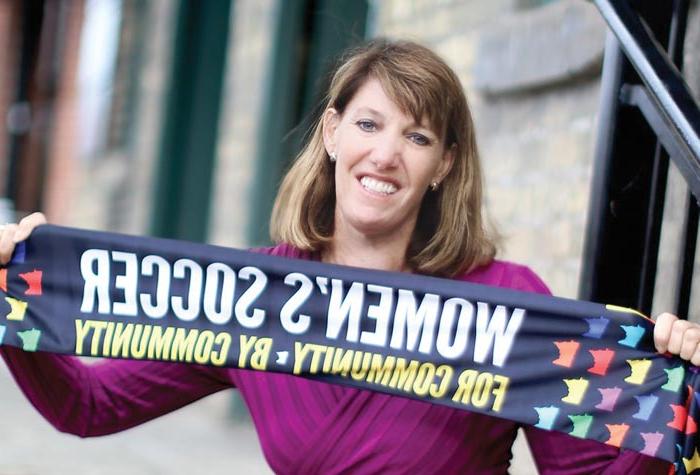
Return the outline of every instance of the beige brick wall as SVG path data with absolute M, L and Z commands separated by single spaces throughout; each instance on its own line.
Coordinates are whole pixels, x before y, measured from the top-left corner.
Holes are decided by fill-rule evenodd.
M 411 38 L 433 47 L 457 72 L 464 85 L 472 107 L 485 173 L 488 212 L 506 239 L 501 257 L 529 265 L 538 272 L 557 295 L 571 297 L 576 296 L 588 197 L 599 90 L 599 77 L 591 73 L 570 81 L 566 78 L 538 87 L 493 94 L 478 87 L 480 45 L 495 29 L 501 34 L 522 35 L 526 41 L 538 23 L 528 17 L 547 15 L 541 23 L 551 25 L 560 16 L 565 18 L 567 8 L 580 8 L 583 14 L 594 17 L 592 28 L 597 36 L 581 38 L 602 54 L 604 27 L 590 4 L 574 5 L 575 0 L 565 0 L 534 10 L 518 10 L 515 0 L 488 1 L 473 0 L 430 2 L 393 0 L 377 3 L 375 33 L 382 36 Z M 492 61 L 507 62 L 512 51 L 504 47 Z

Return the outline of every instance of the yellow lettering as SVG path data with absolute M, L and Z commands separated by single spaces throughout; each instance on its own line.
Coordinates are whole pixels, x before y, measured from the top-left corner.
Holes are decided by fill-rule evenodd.
M 172 346 L 171 355 L 171 360 L 176 358 L 179 361 L 192 362 L 192 358 L 196 341 L 199 331 L 195 329 L 191 329 L 188 331 L 182 328 L 177 328 Z
M 429 393 L 431 397 L 438 398 L 443 397 L 449 388 L 449 384 L 451 380 L 453 373 L 453 367 L 446 365 L 442 365 L 436 368 L 435 376 L 441 379 L 439 385 L 435 383 L 431 384 Z
M 113 340 L 112 353 L 112 357 L 116 357 L 120 355 L 120 351 L 122 357 L 128 357 L 129 345 L 134 329 L 134 324 L 130 323 L 125 326 L 120 321 L 115 328 L 115 335 Z
M 211 363 L 217 366 L 221 366 L 225 364 L 227 356 L 231 343 L 231 335 L 225 332 L 217 333 L 214 343 L 219 345 L 219 350 L 212 351 L 211 358 Z
M 200 334 L 197 340 L 196 345 L 194 351 L 194 359 L 197 363 L 202 364 L 208 363 L 210 353 L 211 353 L 215 337 L 213 332 L 209 330 L 203 330 Z
M 253 369 L 262 370 L 266 370 L 266 368 L 269 357 L 270 350 L 273 342 L 272 338 L 267 337 L 265 338 L 258 338 L 256 342 L 255 342 L 253 354 L 251 356 L 250 360 L 250 364 Z
M 164 332 L 162 328 L 158 326 L 155 326 L 152 331 L 148 346 L 148 358 L 153 359 L 157 359 L 168 360 L 170 355 L 170 349 L 175 331 L 175 327 L 167 327 Z
M 76 333 L 76 339 L 75 354 L 81 355 L 83 351 L 83 341 L 85 337 L 86 337 L 90 330 L 90 321 L 83 321 L 79 319 L 75 319 Z
M 509 382 L 509 378 L 505 377 L 501 375 L 495 375 L 494 380 L 497 384 L 497 386 L 494 390 L 493 393 L 495 397 L 493 407 L 493 411 L 499 412 L 502 406 L 503 402 Z
M 252 349 L 256 339 L 256 337 L 254 336 L 249 337 L 245 335 L 240 335 L 240 345 L 238 366 L 241 368 L 245 368 L 249 351 Z
M 407 367 L 405 358 L 397 358 L 396 363 L 396 367 L 389 385 L 392 388 L 402 388 L 406 392 L 410 391 L 416 376 L 418 362 L 413 360 L 409 362 Z
M 451 400 L 464 404 L 468 404 L 471 397 L 471 393 L 474 386 L 474 383 L 478 373 L 474 370 L 468 369 L 461 373 L 458 379 L 458 387 Z

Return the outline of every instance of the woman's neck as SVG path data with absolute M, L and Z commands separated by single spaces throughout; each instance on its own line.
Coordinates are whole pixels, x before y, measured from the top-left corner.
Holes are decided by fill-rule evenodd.
M 321 259 L 325 262 L 356 267 L 399 272 L 411 272 L 411 268 L 406 261 L 406 253 L 409 243 L 410 235 L 403 238 L 369 237 L 359 233 L 347 232 L 340 232 L 337 228 L 332 241 L 322 253 Z

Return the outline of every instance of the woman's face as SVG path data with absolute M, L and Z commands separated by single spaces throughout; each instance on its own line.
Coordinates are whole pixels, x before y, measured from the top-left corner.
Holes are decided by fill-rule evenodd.
M 324 117 L 324 141 L 327 152 L 336 154 L 335 175 L 336 194 L 335 229 L 358 232 L 367 237 L 410 237 L 415 225 L 421 202 L 431 183 L 442 181 L 452 165 L 453 153 L 446 149 L 443 138 L 426 123 L 416 123 L 413 117 L 404 113 L 386 94 L 378 80 L 369 79 L 355 94 L 342 115 L 333 109 L 328 109 Z

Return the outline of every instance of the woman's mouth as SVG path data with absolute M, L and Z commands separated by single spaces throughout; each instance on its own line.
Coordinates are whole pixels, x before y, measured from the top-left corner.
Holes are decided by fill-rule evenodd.
M 367 190 L 372 192 L 381 194 L 386 195 L 390 195 L 396 192 L 398 188 L 392 183 L 387 182 L 373 178 L 368 176 L 363 176 L 360 181 L 361 185 Z

